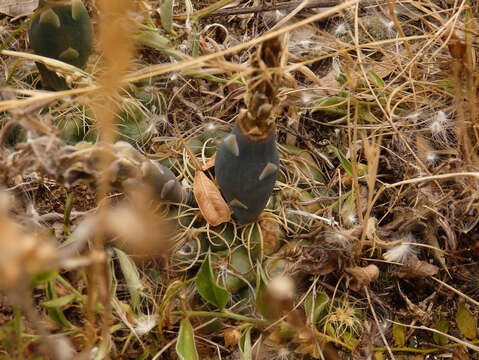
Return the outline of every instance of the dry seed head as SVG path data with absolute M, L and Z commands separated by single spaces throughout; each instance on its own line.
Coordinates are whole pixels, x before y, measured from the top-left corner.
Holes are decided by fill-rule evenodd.
M 275 128 L 275 109 L 277 108 L 279 101 L 277 94 L 282 81 L 282 75 L 276 70 L 280 65 L 283 51 L 281 38 L 277 37 L 268 40 L 261 44 L 251 63 L 251 65 L 257 70 L 252 73 L 248 88 L 246 103 L 248 104 L 248 111 L 241 113 L 237 120 L 237 124 L 242 133 L 251 140 L 256 141 L 267 139 L 271 133 Z

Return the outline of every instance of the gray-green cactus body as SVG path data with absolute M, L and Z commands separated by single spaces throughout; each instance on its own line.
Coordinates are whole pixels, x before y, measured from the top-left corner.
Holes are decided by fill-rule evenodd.
M 30 46 L 36 54 L 55 59 L 65 62 L 80 68 L 86 64 L 88 58 L 92 51 L 92 44 L 93 30 L 91 21 L 88 12 L 81 0 L 72 0 L 70 5 L 60 5 L 54 6 L 45 10 L 33 20 L 29 28 L 29 32 Z M 68 88 L 64 78 L 58 76 L 55 72 L 48 70 L 46 66 L 40 63 L 36 63 L 42 78 L 44 87 L 60 90 Z M 40 1 L 40 7 L 46 5 L 47 1 Z
M 190 201 L 191 197 L 189 193 L 180 183 L 176 178 L 173 172 L 168 167 L 152 161 L 146 161 L 141 165 L 142 179 L 147 185 L 151 187 L 154 193 L 158 196 L 160 200 L 169 201 L 179 203 L 187 203 Z
M 234 211 L 234 215 L 240 223 L 247 223 L 255 220 L 262 212 L 273 190 L 279 167 L 279 157 L 275 140 L 275 131 L 271 132 L 265 139 L 253 140 L 242 134 L 237 124 L 232 132 L 225 137 L 218 149 L 215 162 L 215 170 L 216 178 L 223 194 L 230 207 Z

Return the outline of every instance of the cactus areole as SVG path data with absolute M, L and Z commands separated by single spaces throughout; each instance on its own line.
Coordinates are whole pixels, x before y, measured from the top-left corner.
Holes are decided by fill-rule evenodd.
M 40 2 L 39 7 L 44 9 L 31 23 L 29 29 L 29 34 L 30 46 L 36 54 L 62 61 L 80 68 L 86 64 L 88 58 L 92 51 L 92 42 L 93 30 L 91 21 L 88 12 L 81 0 L 72 0 L 70 5 L 57 5 L 48 7 L 49 3 L 44 0 Z M 67 88 L 65 80 L 52 71 L 48 70 L 46 66 L 40 63 L 36 63 L 41 74 L 45 87 L 60 90 Z
M 215 170 L 216 178 L 224 196 L 238 221 L 244 224 L 255 220 L 262 212 L 272 192 L 277 177 L 279 165 L 279 157 L 275 141 L 275 131 L 271 132 L 267 138 L 256 141 L 250 139 L 242 133 L 237 124 L 231 133 L 225 137 L 218 149 L 215 162 Z

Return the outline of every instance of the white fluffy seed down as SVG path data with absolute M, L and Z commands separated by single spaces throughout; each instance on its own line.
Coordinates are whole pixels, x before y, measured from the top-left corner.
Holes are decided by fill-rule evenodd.
M 295 291 L 295 285 L 293 279 L 290 277 L 281 275 L 274 277 L 268 285 L 268 290 L 273 297 L 279 300 L 287 300 L 293 298 Z
M 413 245 L 409 244 L 415 242 L 413 237 L 410 235 L 405 237 L 405 241 L 408 243 L 398 245 L 391 248 L 386 251 L 383 255 L 384 259 L 387 261 L 401 263 L 403 264 L 406 263 L 409 257 L 417 253 L 417 249 Z

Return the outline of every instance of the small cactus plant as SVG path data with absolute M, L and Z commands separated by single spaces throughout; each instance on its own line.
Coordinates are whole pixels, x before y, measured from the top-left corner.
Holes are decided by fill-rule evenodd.
M 277 105 L 277 91 L 279 76 L 266 70 L 259 70 L 252 74 L 254 79 L 248 91 L 248 109 L 241 113 L 232 132 L 225 137 L 218 149 L 215 162 L 215 172 L 218 183 L 237 220 L 241 223 L 247 223 L 255 220 L 262 212 L 273 190 L 279 167 L 279 157 L 276 145 L 274 110 Z M 259 51 L 253 65 L 259 69 L 278 67 L 281 53 L 281 43 L 278 37 L 265 42 Z
M 70 4 L 55 5 L 44 0 L 40 0 L 39 6 L 44 9 L 32 22 L 29 28 L 29 32 L 30 46 L 36 54 L 55 59 L 65 62 L 80 68 L 85 65 L 92 50 L 92 42 L 93 30 L 91 21 L 88 12 L 81 0 L 71 0 Z M 59 76 L 53 71 L 49 70 L 44 64 L 36 63 L 42 78 L 43 87 L 58 90 L 63 90 L 68 88 L 65 79 Z
M 216 155 L 215 166 L 216 177 L 223 194 L 233 211 L 235 216 L 240 223 L 247 223 L 256 219 L 263 210 L 272 192 L 277 176 L 279 164 L 279 157 L 275 141 L 275 135 L 273 131 L 265 140 L 255 141 L 251 140 L 240 131 L 239 126 L 235 126 L 232 133 L 226 136 L 224 140 L 220 145 Z

